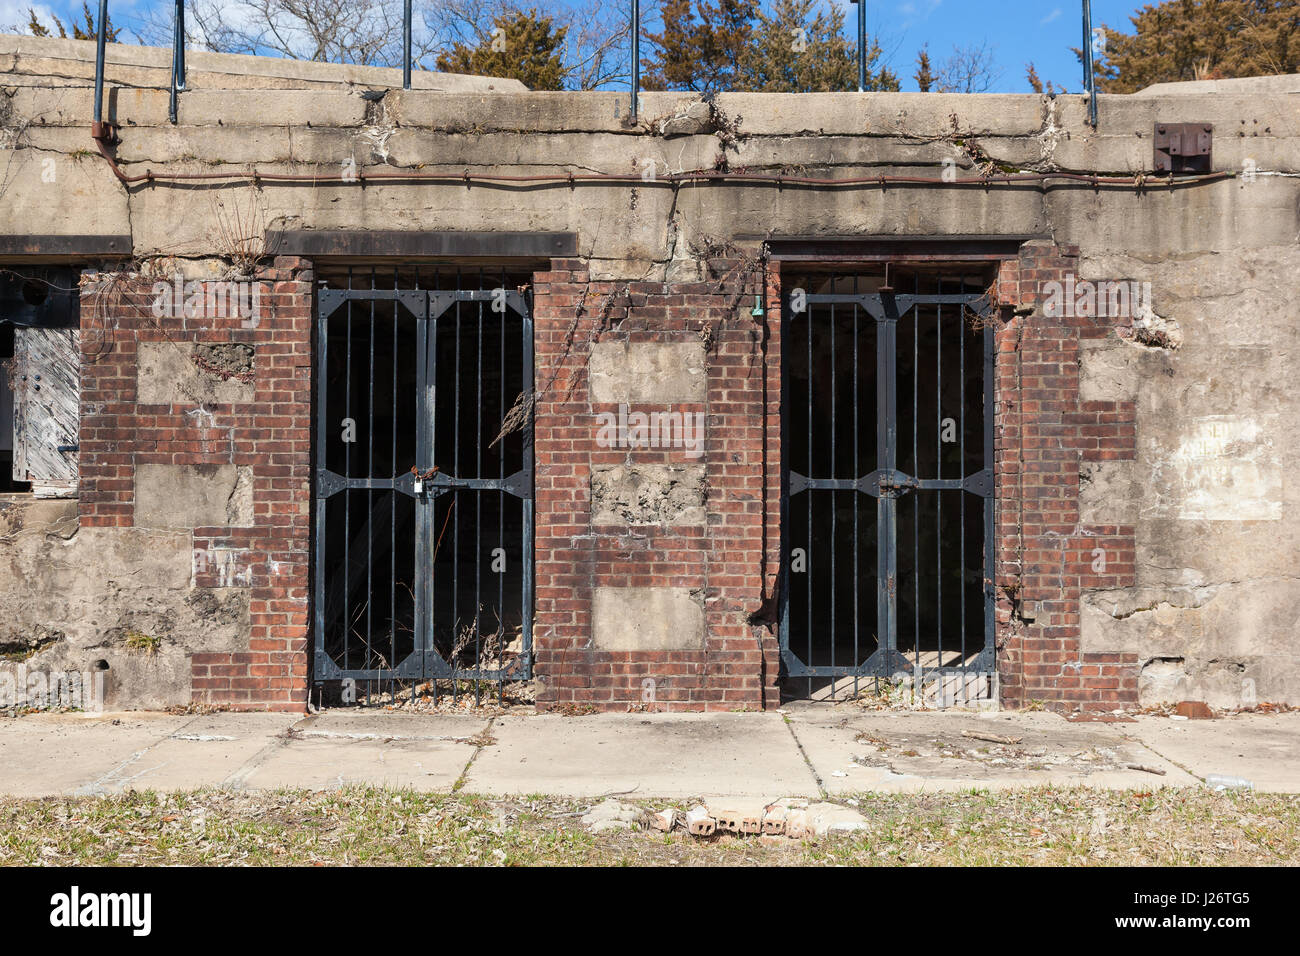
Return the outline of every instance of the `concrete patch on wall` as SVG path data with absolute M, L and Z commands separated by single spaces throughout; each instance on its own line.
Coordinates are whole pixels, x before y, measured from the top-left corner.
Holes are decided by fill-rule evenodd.
M 1127 346 L 1114 336 L 1099 340 L 1082 339 L 1079 344 L 1080 380 L 1080 401 L 1116 401 L 1131 400 L 1136 394 L 1143 371 L 1144 353 Z
M 1141 588 L 1085 593 L 1082 602 L 1081 635 L 1083 652 L 1134 655 L 1140 660 L 1139 703 L 1146 706 L 1189 699 L 1202 700 L 1217 708 L 1235 708 L 1265 702 L 1296 704 L 1300 699 L 1300 652 L 1293 639 L 1299 625 L 1293 605 L 1294 581 L 1283 578 L 1204 587 L 1170 588 Z
M 1134 525 L 1138 518 L 1140 495 L 1134 476 L 1135 462 L 1120 460 L 1116 461 L 1084 462 L 1080 467 L 1079 518 L 1081 525 Z
M 79 528 L 47 503 L 16 501 L 4 507 L 6 535 L 0 539 L 0 581 L 17 584 L 0 590 L 0 665 L 11 670 L 20 664 L 32 671 L 104 674 L 105 707 L 120 709 L 164 707 L 191 702 L 189 657 L 196 652 L 247 652 L 250 628 L 249 590 L 242 588 L 194 588 L 191 564 L 192 536 L 187 532 L 130 528 Z
M 599 587 L 594 590 L 592 612 L 593 644 L 598 650 L 619 652 L 688 650 L 703 649 L 705 637 L 704 605 L 695 592 L 688 588 L 649 588 Z
M 591 479 L 592 525 L 654 525 L 666 527 L 699 526 L 705 523 L 705 469 L 703 465 L 672 465 L 639 464 L 635 465 L 600 466 L 593 468 Z
M 642 342 L 606 341 L 593 343 L 588 367 L 590 398 L 593 403 L 639 403 L 644 404 L 705 403 L 707 387 L 704 344 L 700 342 Z
M 137 401 L 143 404 L 234 404 L 254 401 L 254 387 L 251 377 L 254 347 L 239 343 L 178 344 L 171 342 L 146 342 L 139 345 L 137 375 Z
M 243 527 L 253 524 L 252 493 L 252 469 L 247 466 L 209 464 L 187 465 L 139 464 L 135 476 L 135 526 L 150 528 Z
M 1139 455 L 1153 465 L 1149 491 L 1142 508 L 1143 518 L 1171 517 L 1188 520 L 1275 521 L 1282 518 L 1282 472 L 1273 437 L 1278 427 L 1278 416 L 1215 415 L 1189 418 L 1175 434 L 1147 442 Z

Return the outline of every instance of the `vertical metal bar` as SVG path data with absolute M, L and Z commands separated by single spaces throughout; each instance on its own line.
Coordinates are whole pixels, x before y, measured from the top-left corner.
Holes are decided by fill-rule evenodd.
M 818 566 L 812 554 L 813 524 L 813 503 L 815 496 L 811 487 L 805 491 L 808 505 L 807 542 L 807 566 L 805 571 L 807 597 L 806 620 L 807 628 L 806 632 L 807 654 L 805 660 L 810 666 L 813 662 L 812 649 L 813 628 L 812 621 L 814 568 Z M 813 407 L 814 403 L 813 386 L 813 312 L 811 306 L 805 306 L 805 313 L 807 320 L 807 426 L 806 431 L 808 452 L 806 466 L 809 477 L 815 477 L 813 466 Z M 808 675 L 808 693 L 811 698 L 813 688 L 813 677 Z
M 961 582 L 960 593 L 960 635 L 962 678 L 962 693 L 964 701 L 966 689 L 966 614 L 968 570 L 967 563 L 965 517 L 966 513 L 966 493 L 964 488 L 958 491 L 959 501 L 959 530 Z M 958 480 L 964 479 L 966 471 L 965 449 L 966 361 L 966 308 L 958 304 L 956 327 L 959 343 L 959 379 L 960 393 L 958 435 L 959 453 Z
M 475 631 L 475 670 L 479 668 L 482 662 L 481 637 L 482 615 L 481 577 L 482 541 L 482 491 L 475 491 L 475 607 L 474 611 Z M 476 384 L 477 410 L 475 452 L 475 478 L 482 478 L 483 400 L 483 387 L 482 374 L 483 304 L 480 300 L 478 309 Z M 480 682 L 476 679 L 474 683 L 476 704 L 480 702 Z
M 107 0 L 99 0 L 96 42 L 96 82 L 94 91 L 93 106 L 94 122 L 97 134 L 102 125 L 103 111 L 103 86 L 108 13 Z
M 862 591 L 858 576 L 858 512 L 862 510 L 859 492 L 853 492 L 853 696 L 858 697 L 858 667 L 862 665 L 862 651 L 859 647 L 858 634 L 858 592 Z M 854 302 L 853 311 L 853 477 L 861 477 L 861 460 L 858 456 L 858 380 L 859 376 L 858 361 L 858 317 L 863 307 Z M 858 282 L 854 277 L 853 286 L 857 292 Z
M 318 681 L 324 673 L 325 649 L 325 606 L 326 584 L 325 580 L 327 529 L 326 515 L 328 499 L 322 496 L 318 481 L 316 488 L 314 593 L 312 597 L 315 623 L 315 671 Z M 317 400 L 316 466 L 318 475 L 327 465 L 328 415 L 328 316 L 323 314 L 317 301 L 317 321 L 316 386 L 318 391 Z
M 522 503 L 523 514 L 522 553 L 524 564 L 521 586 L 523 594 L 523 644 L 525 663 L 524 678 L 530 678 L 532 673 L 532 623 L 534 594 L 533 587 L 534 555 L 533 546 L 534 498 L 534 463 L 533 458 L 535 418 L 530 417 L 522 431 L 522 466 L 526 474 L 526 493 Z M 530 303 L 525 299 L 521 317 L 523 354 L 521 391 L 532 395 L 535 385 L 533 326 Z
M 996 576 L 996 482 L 993 482 L 984 501 L 984 564 L 983 573 L 984 595 L 984 646 L 981 652 L 986 667 L 991 670 L 994 663 L 996 618 L 995 614 Z M 984 407 L 983 468 L 995 470 L 995 366 L 996 346 L 992 323 L 986 320 L 984 331 L 984 382 L 983 395 Z
M 352 491 L 347 482 L 343 491 L 344 521 L 343 605 L 344 613 L 344 668 L 348 669 L 350 662 L 351 626 L 351 602 L 349 582 L 350 572 L 350 516 L 352 497 Z M 352 361 L 352 313 L 353 303 L 350 299 L 347 304 L 345 359 L 345 417 L 352 419 L 351 395 Z M 344 443 L 345 461 L 344 475 L 348 479 L 352 479 L 351 464 L 351 441 Z M 349 272 L 349 289 L 353 283 Z
M 453 472 L 458 481 L 462 476 L 460 465 L 460 391 L 461 377 L 460 373 L 461 343 L 461 303 L 458 299 L 455 308 L 455 329 L 454 352 L 455 363 L 453 421 Z M 452 558 L 452 598 L 453 648 L 459 640 L 459 535 L 460 514 L 452 514 L 453 551 Z M 458 666 L 453 655 L 453 700 L 458 699 L 459 683 L 455 676 Z M 459 489 L 452 492 L 454 506 L 459 503 L 461 493 Z M 460 288 L 459 268 L 456 287 Z
M 920 621 L 920 592 L 921 562 L 919 528 L 922 515 L 920 489 L 915 489 L 913 496 L 913 533 L 912 571 L 914 583 L 914 630 L 913 637 L 914 673 L 919 670 L 922 639 Z M 912 413 L 913 433 L 913 465 L 918 477 L 922 477 L 919 456 L 919 390 L 920 370 L 919 361 L 920 305 L 914 305 L 912 310 L 914 327 L 912 376 L 913 384 L 913 409 Z M 914 281 L 914 291 L 919 291 L 919 276 Z
M 403 9 L 403 89 L 411 90 L 412 56 L 412 0 L 404 0 Z
M 937 439 L 936 443 L 937 463 L 937 473 L 940 478 L 944 477 L 942 436 L 943 430 L 942 352 L 943 338 L 942 303 L 937 303 L 936 308 L 936 413 Z M 942 553 L 943 549 L 942 516 L 943 493 L 940 489 L 935 495 L 936 503 L 936 600 L 937 616 L 936 643 L 937 661 L 941 666 L 943 658 L 942 635 L 943 629 L 942 580 Z M 937 292 L 942 295 L 942 281 L 937 284 Z
M 425 395 L 425 410 L 421 420 L 421 427 L 428 436 L 424 459 L 417 455 L 422 471 L 438 463 L 438 326 L 443 316 L 435 317 L 429 309 L 429 296 L 424 295 L 424 319 L 419 327 L 429 329 L 425 344 L 428 350 L 425 360 L 425 371 L 421 373 L 421 388 Z M 421 638 L 427 660 L 437 652 L 438 604 L 437 577 L 438 573 L 435 535 L 441 535 L 442 527 L 437 521 L 438 515 L 437 502 L 442 497 L 429 495 L 428 516 L 429 540 L 425 542 L 423 554 L 428 555 L 428 561 L 416 563 L 416 573 L 428 589 L 428 618 L 421 629 Z M 438 677 L 436 673 L 433 677 L 433 702 L 438 703 Z M 455 492 L 447 492 L 447 500 L 455 503 Z M 437 276 L 434 276 L 434 290 L 438 287 Z
M 897 304 L 894 294 L 880 295 L 883 316 L 878 324 L 878 365 L 880 381 L 878 392 L 881 407 L 878 420 L 881 427 L 878 441 L 882 455 L 881 467 L 893 480 L 897 465 L 896 377 L 897 327 Z M 879 616 L 881 625 L 880 644 L 891 653 L 897 651 L 897 558 L 896 537 L 897 515 L 897 491 L 892 489 L 887 493 L 882 493 L 878 502 L 880 571 L 881 605 Z M 893 654 L 886 654 L 884 658 L 887 662 Z
M 790 313 L 790 299 L 784 288 L 785 282 L 784 276 L 779 276 L 782 287 L 782 307 L 780 317 L 780 362 L 781 368 L 780 391 L 781 476 L 780 529 L 782 549 L 782 559 L 780 567 L 781 583 L 779 598 L 780 620 L 780 633 L 779 642 L 782 653 L 790 648 L 790 615 L 789 611 L 791 546 L 789 521 L 792 510 L 789 500 L 790 442 L 791 436 L 788 429 L 789 389 L 788 381 L 790 361 L 787 344 L 793 341 L 790 335 L 792 320 Z
M 507 565 L 498 574 L 498 661 L 500 676 L 498 683 L 499 702 L 503 700 L 505 652 L 505 628 L 506 612 L 504 602 L 504 582 Z M 506 396 L 505 380 L 506 322 L 507 309 L 503 308 L 500 314 L 500 326 L 498 342 L 499 358 L 499 385 L 498 406 L 503 422 L 507 411 L 505 404 Z M 506 560 L 504 544 L 505 508 L 506 504 L 504 489 L 498 489 L 498 553 Z M 505 446 L 503 437 L 498 454 L 498 480 L 503 482 L 505 475 Z M 500 284 L 505 287 L 504 270 Z
M 398 492 L 392 488 L 389 492 L 390 510 L 390 572 L 389 576 L 390 590 L 390 650 L 389 659 L 395 666 L 397 662 L 396 633 L 396 581 L 397 577 L 396 558 L 396 503 Z M 397 363 L 399 315 L 396 303 L 393 310 L 391 400 L 392 417 L 390 427 L 390 474 L 395 480 L 398 476 L 397 451 L 397 424 L 398 393 L 397 389 L 398 367 Z M 399 283 L 396 266 L 394 267 L 393 288 L 397 289 Z M 414 703 L 416 682 L 412 681 L 412 702 Z
M 430 589 L 427 584 L 433 577 L 433 510 L 438 498 L 427 492 L 420 492 L 415 495 L 415 587 L 411 588 L 415 596 L 415 652 L 420 654 L 422 675 L 424 672 L 424 659 L 432 642 L 428 640 L 429 630 L 432 625 L 429 603 Z M 428 466 L 430 456 L 429 441 L 429 421 L 434 418 L 430 411 L 429 338 L 435 327 L 433 320 L 417 321 L 415 325 L 415 374 L 416 388 L 415 411 L 415 471 L 424 472 Z
M 829 603 L 830 618 L 829 637 L 829 662 L 833 672 L 835 665 L 835 654 L 837 641 L 835 596 L 837 587 L 836 554 L 836 536 L 838 520 L 838 490 L 832 489 L 828 493 L 830 509 L 830 579 L 831 599 Z M 837 362 L 836 341 L 837 321 L 835 305 L 833 301 L 830 308 L 830 450 L 830 464 L 828 475 L 832 480 L 838 478 L 836 455 L 837 431 Z M 836 678 L 832 672 L 831 683 L 831 696 L 834 697 Z
M 373 554 L 374 537 L 373 530 L 374 490 L 367 487 L 365 492 L 367 504 L 367 525 L 370 531 L 367 535 L 366 588 L 366 667 L 373 666 L 372 636 L 373 632 Z M 368 418 L 367 437 L 367 461 L 366 478 L 374 478 L 374 440 L 375 356 L 375 301 L 372 297 L 370 305 L 369 342 L 369 368 L 367 414 Z M 372 288 L 375 282 L 372 270 Z
M 866 88 L 866 47 L 865 43 L 866 31 L 866 0 L 853 0 L 857 7 L 857 55 L 858 77 L 858 92 L 864 92 Z
M 631 50 L 631 120 L 634 125 L 638 122 L 639 104 L 640 69 L 639 58 L 639 31 L 640 13 L 639 0 L 631 0 L 631 19 L 630 28 Z
M 169 105 L 169 120 L 174 126 L 178 120 L 178 94 L 185 89 L 185 77 L 186 73 L 185 60 L 185 27 L 184 0 L 175 0 L 174 13 L 174 30 L 172 72 Z M 100 36 L 104 35 L 104 22 L 107 16 L 107 4 L 101 0 L 101 13 Z
M 1082 8 L 1083 24 L 1083 34 L 1081 50 L 1083 62 L 1083 77 L 1084 87 L 1089 96 L 1089 123 L 1095 129 L 1097 125 L 1097 97 L 1095 83 L 1092 42 L 1092 20 L 1090 0 L 1083 0 Z

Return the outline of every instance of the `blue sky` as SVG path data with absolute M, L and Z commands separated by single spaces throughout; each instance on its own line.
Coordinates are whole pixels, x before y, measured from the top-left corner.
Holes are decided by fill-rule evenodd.
M 1081 68 L 1069 48 L 1081 44 L 1081 0 L 868 0 L 868 32 L 879 35 L 889 65 L 899 75 L 905 89 L 916 89 L 912 76 L 917 50 L 926 43 L 936 64 L 950 54 L 954 45 L 989 42 L 1001 75 L 993 90 L 1005 92 L 1026 92 L 1025 62 L 1034 61 L 1043 80 L 1077 91 L 1082 87 Z M 54 11 L 68 24 L 73 10 L 80 12 L 80 0 L 44 0 L 34 3 L 17 0 L 0 0 L 0 28 L 25 20 L 29 4 L 41 12 Z M 1129 0 L 1092 0 L 1094 22 L 1130 31 L 1129 16 L 1143 4 Z M 109 0 L 114 23 L 130 27 L 144 10 L 159 3 L 170 9 L 170 0 Z M 831 0 L 844 7 L 850 31 L 856 21 L 856 9 L 846 0 Z M 563 0 L 524 0 L 526 6 L 558 6 Z
M 1029 89 L 1025 79 L 1025 63 L 1034 62 L 1042 79 L 1076 91 L 1082 88 L 1082 67 L 1070 49 L 1082 45 L 1081 0 L 900 0 L 868 0 L 868 32 L 879 33 L 892 68 L 900 75 L 904 90 L 916 90 L 912 75 L 917 50 L 927 42 L 933 63 L 939 62 L 951 53 L 953 46 L 988 40 L 1002 74 L 994 90 L 1002 92 L 1023 92 Z M 1130 15 L 1146 4 L 1125 0 L 1092 0 L 1094 27 L 1103 24 L 1131 33 Z M 845 3 L 848 18 L 856 16 L 854 6 Z

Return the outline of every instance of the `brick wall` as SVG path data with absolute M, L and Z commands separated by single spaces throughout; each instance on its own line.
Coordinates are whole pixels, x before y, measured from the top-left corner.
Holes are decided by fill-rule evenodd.
M 233 312 L 217 317 L 155 316 L 152 278 L 89 275 L 82 280 L 82 390 L 80 523 L 84 526 L 136 526 L 136 479 L 138 466 L 237 466 L 251 475 L 251 520 L 244 526 L 193 526 L 195 587 L 239 586 L 250 589 L 250 628 L 246 651 L 208 654 L 199 649 L 191 657 L 194 701 L 253 709 L 303 709 L 307 696 L 312 271 L 308 262 L 280 257 L 258 275 L 264 292 L 255 321 Z M 170 343 L 186 354 L 194 343 L 246 343 L 254 348 L 250 401 L 200 404 L 188 400 L 142 405 L 137 396 L 137 366 L 144 343 Z
M 1133 402 L 1080 401 L 1079 340 L 1106 337 L 1121 320 L 1086 317 L 1049 317 L 1043 313 L 1044 284 L 1077 272 L 1079 249 L 1032 241 L 1023 247 L 1019 258 L 1004 263 L 998 276 L 997 293 L 1009 319 L 997 332 L 996 461 L 998 511 L 998 659 L 1003 704 L 1014 707 L 1039 701 L 1057 710 L 1109 710 L 1137 703 L 1137 659 L 1120 654 L 1084 654 L 1080 644 L 1080 599 L 1086 589 L 1129 587 L 1135 584 L 1135 529 L 1130 526 L 1094 526 L 1081 523 L 1079 505 L 1081 464 L 1089 461 L 1132 459 L 1136 453 L 1136 409 Z
M 774 615 L 780 533 L 780 293 L 778 269 L 766 270 L 766 316 L 750 314 L 763 279 L 745 262 L 713 262 L 714 278 L 686 283 L 593 282 L 580 260 L 557 260 L 535 279 L 536 610 L 533 634 L 542 708 L 737 710 L 777 705 L 779 664 Z M 151 282 L 89 279 L 82 298 L 83 391 L 81 524 L 88 526 L 136 525 L 136 472 L 140 465 L 234 465 L 251 471 L 252 518 L 239 526 L 193 526 L 195 587 L 247 586 L 251 612 L 247 651 L 192 654 L 194 699 L 237 707 L 299 709 L 307 697 L 312 273 L 308 262 L 281 257 L 260 276 L 268 290 L 256 325 L 239 318 L 154 317 Z M 1080 598 L 1085 589 L 1134 585 L 1134 528 L 1084 525 L 1079 514 L 1079 467 L 1085 462 L 1135 457 L 1135 408 L 1131 402 L 1080 401 L 1079 342 L 1112 334 L 1116 320 L 1045 316 L 1042 284 L 1076 271 L 1078 250 L 1031 242 L 998 273 L 997 290 L 1005 315 L 997 333 L 996 410 L 998 657 L 1003 703 L 1012 707 L 1039 700 L 1056 709 L 1110 709 L 1137 701 L 1136 658 L 1080 651 Z M 594 345 L 608 343 L 693 343 L 704 351 L 705 383 L 698 401 L 670 403 L 673 410 L 705 413 L 704 454 L 694 460 L 681 448 L 610 448 L 598 443 L 599 415 L 618 408 L 593 397 L 588 365 Z M 240 402 L 142 404 L 136 392 L 141 346 L 169 342 L 186 349 L 196 342 L 247 343 L 255 348 L 250 397 Z M 593 520 L 592 475 L 595 468 L 702 465 L 704 521 L 682 526 Z M 693 648 L 617 650 L 599 647 L 593 636 L 593 602 L 598 591 L 633 588 L 689 592 L 702 609 L 702 640 Z
M 534 306 L 538 400 L 535 415 L 536 491 L 536 672 L 543 682 L 538 704 L 550 708 L 592 707 L 607 710 L 736 710 L 775 705 L 778 661 L 774 629 L 764 621 L 775 576 L 779 498 L 779 323 L 774 313 L 760 319 L 750 315 L 761 281 L 755 271 L 733 262 L 712 263 L 720 278 L 692 283 L 592 282 L 581 261 L 555 260 L 550 272 L 536 275 Z M 694 461 L 680 448 L 608 448 L 597 443 L 599 413 L 618 411 L 615 405 L 593 401 L 587 371 L 593 343 L 610 341 L 634 343 L 705 343 L 707 378 L 703 403 L 671 403 L 675 409 L 705 412 L 704 454 Z M 706 521 L 693 527 L 593 524 L 590 475 L 600 465 L 678 465 L 691 463 L 704 464 Z M 616 651 L 598 648 L 593 638 L 593 595 L 601 588 L 689 589 L 703 605 L 703 645 L 689 649 Z M 630 411 L 660 409 L 631 404 Z

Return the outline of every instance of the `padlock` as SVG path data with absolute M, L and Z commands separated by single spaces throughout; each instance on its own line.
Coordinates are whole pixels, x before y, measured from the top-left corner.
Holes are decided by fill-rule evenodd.
M 417 478 L 414 483 L 414 493 L 419 494 L 423 492 L 423 479 Z

